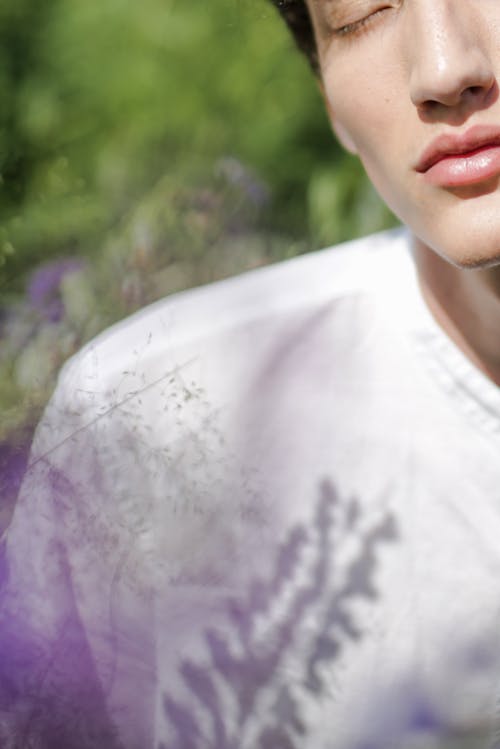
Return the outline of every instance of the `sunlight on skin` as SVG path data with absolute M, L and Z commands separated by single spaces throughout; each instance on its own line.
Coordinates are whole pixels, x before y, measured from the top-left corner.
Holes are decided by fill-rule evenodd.
M 498 93 L 500 70 L 500 8 L 497 4 L 451 3 L 447 0 L 412 0 L 381 3 L 376 0 L 339 1 L 308 0 L 318 44 L 323 92 L 333 129 L 344 146 L 359 157 L 376 188 L 395 214 L 413 231 L 415 255 L 423 294 L 435 318 L 466 354 L 495 384 L 500 384 L 500 350 L 497 331 L 500 323 L 500 104 Z M 419 169 L 419 162 L 430 148 L 439 149 L 444 138 L 462 139 L 454 152 L 463 158 L 442 158 L 436 167 Z M 452 287 L 456 290 L 451 297 L 445 290 Z

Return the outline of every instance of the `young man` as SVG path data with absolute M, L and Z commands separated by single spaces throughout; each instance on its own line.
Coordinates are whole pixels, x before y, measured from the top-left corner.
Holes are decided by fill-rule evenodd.
M 310 0 L 281 6 L 318 72 L 334 130 L 346 148 L 358 154 L 380 194 L 408 227 L 317 253 L 157 303 L 100 336 L 67 365 L 36 437 L 30 469 L 6 541 L 7 576 L 2 595 L 3 678 L 2 723 L 11 746 L 167 748 L 357 749 L 373 747 L 497 746 L 499 725 L 500 349 L 500 102 L 500 5 L 469 0 Z

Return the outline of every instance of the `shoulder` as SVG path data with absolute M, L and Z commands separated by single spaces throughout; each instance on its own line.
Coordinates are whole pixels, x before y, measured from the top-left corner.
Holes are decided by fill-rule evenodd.
M 136 382 L 132 387 L 149 386 L 172 352 L 182 352 L 186 359 L 211 350 L 217 350 L 225 341 L 233 344 L 251 329 L 267 330 L 279 321 L 313 314 L 326 304 L 349 308 L 349 300 L 369 296 L 392 276 L 408 246 L 408 235 L 404 229 L 396 229 L 349 242 L 251 271 L 236 277 L 179 293 L 152 304 L 106 330 L 89 343 L 67 363 L 60 374 L 58 392 L 70 391 L 73 401 L 83 394 L 87 409 L 89 404 L 88 394 L 105 393 L 108 402 L 110 391 L 122 382 Z M 343 317 L 339 308 L 338 316 Z
M 71 377 L 82 368 L 92 368 L 92 359 L 104 357 L 114 370 L 127 362 L 134 351 L 138 351 L 147 344 L 151 350 L 156 344 L 164 346 L 167 337 L 170 345 L 182 345 L 222 334 L 249 322 L 320 305 L 326 301 L 369 292 L 377 276 L 385 275 L 409 242 L 404 229 L 395 229 L 348 242 L 244 273 L 235 277 L 178 293 L 154 303 L 109 328 L 88 343 L 64 368 L 64 377 Z

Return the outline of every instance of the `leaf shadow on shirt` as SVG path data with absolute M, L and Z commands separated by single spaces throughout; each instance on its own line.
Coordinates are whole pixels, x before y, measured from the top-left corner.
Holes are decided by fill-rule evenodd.
M 374 579 L 379 547 L 398 538 L 394 520 L 387 514 L 368 529 L 362 527 L 359 504 L 355 498 L 342 503 L 331 481 L 324 481 L 320 487 L 315 514 L 310 527 L 295 526 L 279 549 L 267 580 L 254 579 L 245 596 L 227 600 L 227 629 L 207 628 L 203 633 L 206 655 L 204 662 L 188 657 L 181 659 L 178 669 L 184 689 L 183 698 L 167 691 L 163 696 L 163 708 L 172 740 L 167 744 L 160 744 L 160 749 L 241 749 L 297 749 L 304 746 L 308 735 L 307 721 L 301 713 L 299 694 L 308 696 L 310 700 L 319 699 L 329 689 L 321 670 L 339 660 L 346 641 L 358 641 L 364 634 L 357 626 L 351 607 L 355 599 L 376 600 L 377 591 Z M 338 555 L 348 534 L 358 534 L 358 549 L 342 570 Z M 286 662 L 296 649 L 301 649 L 299 677 L 291 680 L 286 674 Z

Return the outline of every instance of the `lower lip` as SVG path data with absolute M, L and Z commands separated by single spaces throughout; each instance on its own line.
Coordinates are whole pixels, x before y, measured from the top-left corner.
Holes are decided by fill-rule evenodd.
M 500 175 L 500 145 L 498 146 L 487 146 L 464 154 L 447 156 L 438 161 L 423 174 L 425 181 L 435 186 L 452 188 L 464 187 L 481 183 Z

